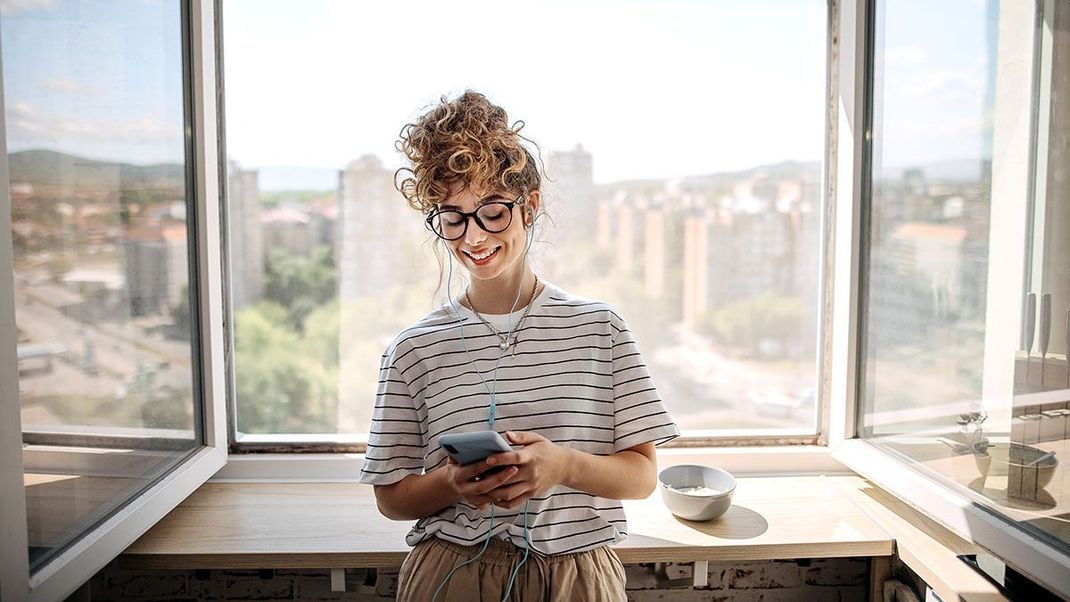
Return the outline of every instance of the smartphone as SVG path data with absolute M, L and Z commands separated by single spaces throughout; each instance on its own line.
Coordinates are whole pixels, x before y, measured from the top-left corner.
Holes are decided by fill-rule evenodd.
M 493 430 L 480 431 L 442 435 L 438 439 L 439 445 L 451 457 L 461 465 L 466 465 L 481 461 L 493 454 L 512 451 L 512 449 L 503 437 Z M 487 476 L 505 468 L 507 466 L 496 466 L 485 472 L 480 477 Z

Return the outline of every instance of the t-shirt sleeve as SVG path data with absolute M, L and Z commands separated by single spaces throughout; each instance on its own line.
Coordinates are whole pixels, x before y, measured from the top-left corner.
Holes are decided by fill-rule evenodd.
M 613 314 L 609 323 L 613 329 L 612 366 L 614 406 L 614 453 L 645 443 L 653 442 L 658 446 L 679 436 L 679 429 L 667 412 L 660 398 L 632 334 L 622 319 Z
M 388 485 L 399 481 L 409 474 L 422 474 L 424 470 L 424 456 L 427 445 L 425 430 L 416 410 L 415 403 L 408 386 L 393 363 L 393 355 L 389 353 L 384 356 L 380 370 L 377 395 L 374 407 L 366 453 L 359 479 L 361 483 L 377 485 Z

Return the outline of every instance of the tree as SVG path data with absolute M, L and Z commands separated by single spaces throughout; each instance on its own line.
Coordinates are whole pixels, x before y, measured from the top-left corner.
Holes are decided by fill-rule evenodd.
M 330 335 L 330 305 L 313 314 L 310 320 L 309 339 L 289 326 L 290 315 L 287 309 L 273 302 L 262 302 L 242 309 L 235 317 L 235 362 L 236 396 L 240 429 L 244 432 L 331 432 L 335 430 L 337 399 L 336 387 L 337 375 L 337 334 Z
M 313 249 L 308 256 L 300 256 L 283 249 L 273 249 L 269 254 L 266 268 L 264 294 L 264 298 L 274 302 L 287 309 L 287 322 L 294 329 L 299 331 L 303 330 L 305 318 L 314 310 L 336 296 L 338 288 L 338 280 L 333 251 L 329 247 L 321 246 Z
M 800 345 L 802 321 L 805 317 L 805 307 L 799 298 L 783 297 L 768 293 L 757 296 L 733 302 L 714 312 L 706 314 L 697 324 L 697 330 L 714 338 L 721 344 L 741 351 L 749 356 L 772 355 L 784 355 L 787 351 Z

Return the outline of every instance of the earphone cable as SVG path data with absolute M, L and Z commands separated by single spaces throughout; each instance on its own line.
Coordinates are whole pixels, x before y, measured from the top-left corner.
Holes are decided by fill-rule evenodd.
M 493 430 L 496 411 L 496 374 L 505 350 L 500 351 L 491 374 L 492 386 L 487 383 L 471 356 L 464 333 L 464 323 L 467 319 L 462 317 L 452 295 L 452 279 L 453 269 L 452 254 L 447 246 L 446 253 L 448 258 L 447 299 L 459 322 L 459 328 L 462 346 L 469 361 L 489 396 L 488 421 L 488 429 Z M 432 599 L 435 602 L 441 590 L 457 570 L 481 558 L 494 534 L 494 505 L 491 504 L 490 525 L 483 545 L 479 552 L 472 558 L 453 567 L 436 589 Z M 528 521 L 528 499 L 524 508 L 524 532 L 525 546 L 522 559 L 513 570 L 507 585 L 501 602 L 506 602 L 520 569 L 528 559 L 531 543 Z M 527 266 L 529 252 L 533 243 L 535 223 L 541 215 L 532 216 L 531 228 L 525 241 L 522 269 Z M 509 313 L 507 337 L 514 335 L 513 330 L 520 324 L 511 324 L 511 317 L 521 296 L 523 288 L 522 278 Z M 528 305 L 534 303 L 534 294 Z M 444 241 L 439 237 L 439 242 L 444 245 Z

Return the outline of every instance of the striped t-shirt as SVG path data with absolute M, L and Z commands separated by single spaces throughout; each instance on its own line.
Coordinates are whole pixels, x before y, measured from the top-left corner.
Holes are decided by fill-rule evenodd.
M 497 336 L 461 303 L 446 304 L 399 334 L 383 356 L 366 457 L 359 480 L 365 484 L 386 485 L 436 469 L 447 461 L 436 440 L 443 434 L 487 430 L 489 395 L 475 370 L 496 390 L 495 431 L 533 431 L 556 443 L 596 455 L 609 455 L 647 442 L 662 443 L 679 436 L 679 430 L 665 410 L 633 338 L 621 317 L 607 303 L 577 297 L 547 283 L 517 331 L 517 346 L 502 354 Z M 620 501 L 594 496 L 559 484 L 529 500 L 527 521 L 532 549 L 545 555 L 576 552 L 622 541 L 627 536 L 627 523 Z M 464 545 L 481 543 L 493 525 L 494 535 L 525 548 L 524 505 L 508 510 L 488 505 L 482 510 L 462 501 L 417 521 L 405 540 L 410 546 L 432 536 Z M 495 385 L 491 378 L 500 355 Z

